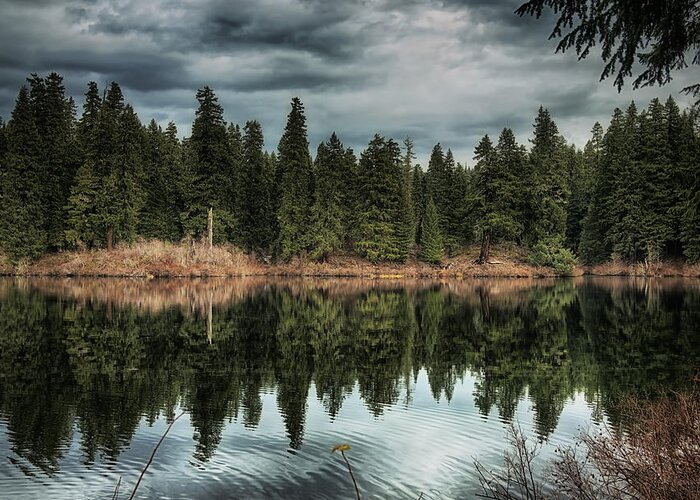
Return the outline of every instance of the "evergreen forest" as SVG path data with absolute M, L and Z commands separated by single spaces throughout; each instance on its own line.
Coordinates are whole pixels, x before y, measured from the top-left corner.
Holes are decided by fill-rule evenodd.
M 61 76 L 53 72 L 45 77 L 32 74 L 17 95 L 15 106 L 6 124 L 0 119 L 0 249 L 13 263 L 64 250 L 108 248 L 146 238 L 174 242 L 201 238 L 207 231 L 207 213 L 212 208 L 214 243 L 230 243 L 262 258 L 284 261 L 296 256 L 321 260 L 341 251 L 371 260 L 403 262 L 415 258 L 436 264 L 463 251 L 467 245 L 481 245 L 479 262 L 488 262 L 491 245 L 506 243 L 526 248 L 532 263 L 565 271 L 575 263 L 600 263 L 614 258 L 629 262 L 665 259 L 700 260 L 700 137 L 696 112 L 680 109 L 674 98 L 652 100 L 644 110 L 633 104 L 613 110 L 607 129 L 595 122 L 583 150 L 565 141 L 548 109 L 538 108 L 529 145 L 519 144 L 510 128 L 483 137 L 475 148 L 472 166 L 457 162 L 451 151 L 436 143 L 425 168 L 416 164 L 412 139 L 396 140 L 375 134 L 359 156 L 333 132 L 311 155 L 304 104 L 294 97 L 284 132 L 275 151 L 266 151 L 262 127 L 257 120 L 239 124 L 227 122 L 214 90 L 206 86 L 196 92 L 197 107 L 190 137 L 181 139 L 173 121 L 163 129 L 154 119 L 144 125 L 115 82 L 101 90 L 94 81 L 87 84 L 81 112 L 67 93 Z

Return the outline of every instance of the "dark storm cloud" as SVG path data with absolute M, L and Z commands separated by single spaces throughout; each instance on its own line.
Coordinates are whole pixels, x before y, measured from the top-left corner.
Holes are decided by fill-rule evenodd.
M 495 138 L 503 127 L 512 127 L 520 141 L 527 141 L 538 105 L 549 107 L 565 137 L 582 145 L 594 120 L 606 123 L 614 106 L 625 106 L 632 96 L 643 106 L 650 96 L 675 92 L 690 79 L 680 74 L 672 87 L 618 95 L 609 82 L 597 83 L 601 64 L 594 59 L 578 63 L 574 54 L 553 55 L 556 42 L 548 40 L 553 17 L 538 21 L 513 15 L 521 0 L 347 0 L 340 2 L 313 0 L 75 0 L 60 3 L 54 1 L 0 0 L 0 114 L 7 120 L 17 91 L 29 74 L 57 71 L 65 76 L 67 89 L 79 99 L 89 79 L 101 85 L 117 80 L 143 120 L 174 121 L 186 136 L 194 114 L 196 88 L 212 85 L 225 108 L 227 119 L 241 123 L 256 118 L 264 125 L 267 148 L 274 148 L 283 128 L 290 98 L 298 94 L 306 104 L 312 149 L 335 129 L 358 153 L 375 132 L 400 139 L 411 135 L 423 164 L 434 142 L 453 149 L 458 160 L 471 163 L 475 143 L 486 133 Z

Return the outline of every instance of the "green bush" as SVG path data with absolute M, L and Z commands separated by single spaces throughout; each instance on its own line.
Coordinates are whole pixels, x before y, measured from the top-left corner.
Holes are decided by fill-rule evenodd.
M 545 240 L 536 244 L 532 249 L 529 258 L 530 263 L 539 266 L 544 266 L 551 267 L 560 275 L 571 275 L 576 261 L 574 254 L 568 249 L 563 247 L 559 240 Z

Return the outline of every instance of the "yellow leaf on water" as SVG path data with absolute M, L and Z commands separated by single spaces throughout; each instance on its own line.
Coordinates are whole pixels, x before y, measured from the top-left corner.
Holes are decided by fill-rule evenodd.
M 333 448 L 331 452 L 341 451 L 342 452 L 347 451 L 351 449 L 350 445 L 346 443 L 342 444 L 336 444 Z

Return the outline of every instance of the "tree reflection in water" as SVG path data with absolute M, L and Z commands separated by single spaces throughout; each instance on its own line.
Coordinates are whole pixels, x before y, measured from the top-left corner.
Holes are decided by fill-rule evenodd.
M 513 420 L 517 405 L 527 394 L 533 407 L 537 433 L 544 439 L 554 430 L 566 400 L 582 390 L 599 420 L 606 414 L 615 425 L 621 422 L 614 405 L 623 395 L 681 386 L 700 363 L 700 289 L 693 282 L 614 279 L 540 280 L 479 280 L 447 283 L 334 281 L 195 280 L 191 281 L 47 280 L 0 281 L 0 408 L 14 453 L 27 463 L 15 459 L 17 467 L 34 466 L 52 475 L 77 428 L 85 464 L 101 459 L 115 460 L 129 444 L 143 417 L 152 424 L 160 415 L 171 421 L 179 405 L 188 412 L 197 435 L 196 460 L 205 461 L 214 455 L 228 421 L 239 420 L 252 429 L 261 422 L 263 393 L 274 391 L 291 450 L 299 450 L 305 437 L 307 401 L 312 386 L 331 420 L 341 413 L 344 399 L 357 387 L 369 413 L 378 417 L 391 405 L 410 404 L 411 384 L 420 369 L 425 369 L 433 397 L 451 399 L 457 382 L 469 373 L 477 377 L 473 401 L 484 416 L 496 409 L 503 420 Z M 406 401 L 399 401 L 402 389 L 406 389 Z

